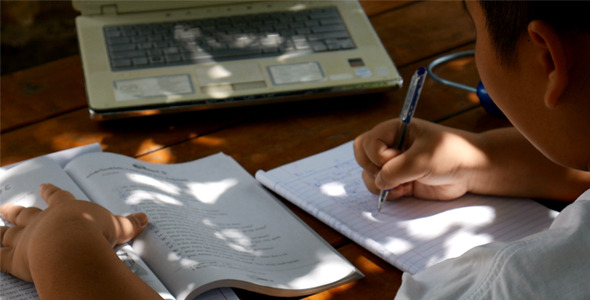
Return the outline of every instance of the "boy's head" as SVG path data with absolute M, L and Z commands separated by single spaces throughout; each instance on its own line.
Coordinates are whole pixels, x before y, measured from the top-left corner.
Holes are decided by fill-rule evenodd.
M 466 5 L 476 27 L 477 39 L 475 49 L 477 66 L 480 77 L 490 96 L 513 124 L 531 143 L 549 158 L 560 164 L 590 171 L 590 96 L 590 49 L 589 18 L 584 17 L 586 2 L 556 2 L 536 1 L 532 2 L 512 1 L 465 1 Z
M 527 29 L 530 22 L 534 20 L 542 20 L 559 31 L 578 30 L 586 33 L 590 33 L 590 22 L 588 22 L 588 9 L 590 5 L 584 1 L 510 1 L 488 0 L 480 0 L 480 4 L 486 21 L 486 25 L 490 35 L 493 47 L 503 63 L 508 65 L 512 62 L 514 49 L 516 45 L 516 41 L 527 33 Z

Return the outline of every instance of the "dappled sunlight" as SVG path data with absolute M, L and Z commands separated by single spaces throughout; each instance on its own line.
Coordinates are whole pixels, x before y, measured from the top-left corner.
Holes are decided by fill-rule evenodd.
M 204 87 L 203 89 L 208 95 L 210 97 L 214 99 L 221 99 L 229 97 L 233 92 L 233 87 L 229 84 L 218 84 L 220 85 L 215 85 Z
M 162 149 L 165 145 L 160 144 L 156 142 L 151 138 L 147 138 L 142 140 L 135 151 L 134 155 L 137 156 L 156 150 Z M 166 150 L 162 150 L 158 152 L 161 152 Z
M 0 169 L 0 180 L 2 183 L 0 186 L 0 205 L 10 203 L 21 206 L 28 207 L 37 207 L 43 209 L 48 207 L 47 203 L 42 197 L 40 191 L 41 184 L 50 183 L 73 194 L 76 199 L 87 201 L 87 196 L 71 180 L 64 172 L 58 161 L 47 157 L 38 157 L 33 159 L 9 166 Z
M 296 3 L 298 4 L 294 4 L 289 10 L 294 11 L 307 9 L 307 6 L 303 3 Z
M 528 199 L 507 199 L 500 197 L 466 194 L 458 199 L 446 201 L 430 201 L 413 197 L 404 197 L 385 202 L 382 210 L 378 213 L 378 196 L 369 192 L 361 176 L 362 169 L 355 160 L 351 142 L 326 152 L 282 166 L 278 169 L 256 174 L 258 179 L 267 186 L 290 199 L 294 203 L 353 241 L 368 249 L 389 263 L 411 273 L 415 273 L 435 263 L 461 254 L 476 246 L 494 241 L 508 242 L 534 233 L 551 223 L 552 219 L 546 208 Z M 437 136 L 431 142 L 464 157 L 466 168 L 490 164 L 490 159 L 479 147 L 452 131 Z M 413 158 L 418 161 L 433 159 L 426 153 L 421 153 Z
M 344 184 L 340 182 L 330 182 L 322 185 L 320 188 L 322 192 L 323 193 L 329 196 L 338 197 L 342 197 L 346 196 L 346 191 L 344 187 Z
M 265 35 L 259 32 L 248 28 L 243 28 L 243 33 L 238 35 L 221 31 L 216 31 L 214 36 L 209 32 L 207 26 L 198 27 L 188 24 L 176 24 L 173 29 L 173 37 L 176 43 L 181 45 L 182 51 L 173 54 L 178 55 L 185 52 L 184 59 L 193 61 L 194 63 L 211 62 L 216 62 L 219 68 L 209 70 L 209 76 L 213 79 L 227 78 L 231 76 L 231 72 L 227 72 L 219 63 L 227 60 L 227 55 L 222 54 L 223 50 L 232 49 L 246 50 L 255 49 L 260 49 L 261 53 L 249 54 L 249 50 L 245 52 L 246 57 L 257 57 L 262 54 L 270 55 L 279 62 L 284 62 L 294 57 L 308 54 L 304 52 L 286 52 L 282 50 L 289 41 L 293 34 L 287 35 L 284 30 L 275 29 L 271 27 L 265 28 Z M 299 3 L 291 4 L 281 2 L 281 6 L 285 4 L 290 6 L 281 7 L 281 10 L 292 11 L 292 12 L 303 11 L 310 8 L 308 5 Z M 206 90 L 208 95 L 214 98 L 224 96 L 217 90 Z M 232 94 L 228 91 L 226 97 Z M 192 54 L 187 57 L 186 53 Z M 270 3 L 268 7 L 273 6 Z
M 197 139 L 193 139 L 191 142 L 194 144 L 197 144 L 209 147 L 218 147 L 227 143 L 226 139 L 213 137 L 211 136 L 202 136 Z
M 136 205 L 141 203 L 145 201 L 151 201 L 155 203 L 167 204 L 179 206 L 183 206 L 183 203 L 168 195 L 160 193 L 151 192 L 140 190 L 136 190 L 128 193 L 126 199 L 125 204 L 130 205 Z
M 402 227 L 405 228 L 410 235 L 426 239 L 431 239 L 440 236 L 449 231 L 454 227 L 461 227 L 473 232 L 482 227 L 490 224 L 496 219 L 493 207 L 479 206 L 472 207 L 464 207 L 456 209 L 452 209 L 430 216 L 405 221 L 398 224 Z
M 468 98 L 469 102 L 476 104 L 479 104 L 480 102 L 480 100 L 476 93 L 470 92 L 469 94 L 468 92 L 467 100 Z
M 238 198 L 249 188 L 241 184 L 240 178 L 225 175 L 219 176 L 215 171 L 208 177 L 217 180 L 183 180 L 162 176 L 157 179 L 150 179 L 140 174 L 124 171 L 124 176 L 132 179 L 135 184 L 119 190 L 121 199 L 134 205 L 134 211 L 145 211 L 150 219 L 150 226 L 133 244 L 154 270 L 165 269 L 182 277 L 194 276 L 200 272 L 226 272 L 237 281 L 251 281 L 261 286 L 265 285 L 293 289 L 326 284 L 351 272 L 350 266 L 339 263 L 339 257 L 323 248 L 324 244 L 316 240 L 307 240 L 312 234 L 298 231 L 288 234 L 274 225 L 292 228 L 297 222 L 288 218 L 284 218 L 281 211 L 259 218 L 247 217 L 250 208 L 256 211 L 273 203 L 254 201 L 245 206 Z M 194 285 L 164 280 L 167 285 L 171 286 L 173 291 L 189 291 L 202 284 L 200 283 Z M 165 256 L 165 260 L 150 259 L 156 253 Z M 301 238 L 311 242 L 300 246 Z M 314 263 L 319 261 L 326 261 L 318 265 Z
M 375 211 L 365 211 L 361 213 L 367 219 L 374 222 L 382 222 L 378 217 L 379 213 Z
M 452 68 L 456 71 L 461 72 L 459 71 L 464 71 L 468 68 L 473 66 L 474 61 L 473 57 L 465 57 L 467 58 L 462 58 L 453 60 L 446 63 L 446 67 Z
M 178 159 L 176 154 L 175 154 L 171 148 L 163 148 L 151 153 L 147 154 L 143 153 L 136 156 L 141 156 L 141 160 L 145 162 L 160 164 L 169 164 L 177 162 Z
M 41 205 L 40 199 L 32 192 L 22 192 L 15 194 L 8 198 L 2 195 L 0 204 L 12 203 L 18 205 L 26 207 L 37 206 Z M 10 186 L 3 187 L 10 189 Z M 46 208 L 46 204 L 42 208 Z
M 10 196 L 11 197 L 5 197 L 4 193 L 0 193 L 0 205 L 3 205 L 9 203 L 26 207 L 36 206 L 45 209 L 48 205 L 38 197 L 32 192 L 21 192 Z M 0 226 L 5 226 L 8 224 L 0 215 Z M 9 189 L 13 188 L 9 185 L 1 187 L 4 189 Z
M 232 75 L 230 71 L 225 68 L 221 65 L 215 65 L 211 67 L 210 67 L 207 73 L 207 74 L 211 79 L 220 80 L 218 79 L 228 78 Z
M 258 256 L 262 255 L 263 251 L 257 251 L 251 248 L 255 246 L 249 236 L 245 235 L 242 231 L 235 229 L 225 229 L 215 232 L 215 236 L 219 239 L 227 242 L 227 245 L 234 250 L 241 252 L 250 254 L 254 256 Z
M 222 194 L 231 188 L 238 184 L 237 179 L 229 178 L 214 182 L 206 182 L 202 183 L 194 182 L 187 183 L 188 194 L 193 195 L 197 200 L 203 203 L 210 204 L 215 204 Z
M 489 243 L 493 241 L 494 237 L 490 234 L 486 233 L 474 234 L 463 232 L 459 232 L 451 235 L 444 241 L 444 247 L 446 251 L 445 255 L 448 257 L 456 257 L 461 255 L 476 245 L 481 245 Z M 436 261 L 430 262 L 432 263 Z
M 336 260 L 333 255 L 327 255 L 326 253 L 316 252 L 316 261 L 322 261 L 323 263 L 313 268 L 309 268 L 301 277 L 295 278 L 286 285 L 289 286 L 312 286 L 317 284 L 318 278 L 324 278 L 330 274 L 333 276 L 338 274 L 345 275 L 351 271 L 349 267 Z
M 168 254 L 167 260 L 170 262 L 174 262 L 178 263 L 181 267 L 187 268 L 192 267 L 198 264 L 195 260 L 188 259 L 178 255 L 178 253 L 174 252 Z
M 181 189 L 177 186 L 168 182 L 161 180 L 159 180 L 153 177 L 141 174 L 135 173 L 130 173 L 132 174 L 127 174 L 127 178 L 132 182 L 138 183 L 152 187 L 157 189 L 163 192 L 168 193 L 174 195 L 178 195 L 181 193 Z
M 406 253 L 412 250 L 415 246 L 413 242 L 406 239 L 394 237 L 393 236 L 391 237 L 387 237 L 385 243 L 385 247 L 389 249 L 395 249 L 396 252 L 402 253 Z M 377 242 L 371 240 L 371 242 L 377 244 L 374 246 L 378 246 Z

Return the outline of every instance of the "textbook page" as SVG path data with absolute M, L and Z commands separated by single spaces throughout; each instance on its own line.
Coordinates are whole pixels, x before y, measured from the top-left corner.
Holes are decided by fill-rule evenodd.
M 35 206 L 44 209 L 48 207 L 40 194 L 40 185 L 44 183 L 50 183 L 72 193 L 77 199 L 89 201 L 87 197 L 63 170 L 59 164 L 62 157 L 72 155 L 67 153 L 57 156 L 44 156 L 23 162 L 8 169 L 0 168 L 0 204 L 11 203 L 27 207 Z M 152 272 L 138 257 L 129 246 L 124 246 L 117 251 L 117 255 L 144 281 L 153 288 L 165 299 L 174 299 L 171 295 Z M 5 273 L 0 273 L 0 299 L 39 299 L 34 284 L 23 281 Z M 4 226 L 9 225 L 0 217 L 0 225 Z
M 320 238 L 266 191 L 234 160 L 222 153 L 187 163 L 168 165 L 149 164 L 132 158 L 110 153 L 84 155 L 67 165 L 66 169 L 79 186 L 98 203 L 119 214 L 141 211 L 148 213 L 150 225 L 133 243 L 133 247 L 173 294 L 180 299 L 188 299 L 214 287 L 230 286 L 278 296 L 290 296 L 314 293 L 361 277 L 360 272 Z
M 255 177 L 264 185 L 340 232 L 349 238 L 403 271 L 413 274 L 443 260 L 461 255 L 473 247 L 494 241 L 513 241 L 546 229 L 551 224 L 557 213 L 529 199 L 520 199 L 484 196 L 468 194 L 459 199 L 451 201 L 430 201 L 413 198 L 406 198 L 385 202 L 380 213 L 377 213 L 378 197 L 367 190 L 361 177 L 362 170 L 354 158 L 352 141 L 327 151 L 265 172 L 259 169 Z

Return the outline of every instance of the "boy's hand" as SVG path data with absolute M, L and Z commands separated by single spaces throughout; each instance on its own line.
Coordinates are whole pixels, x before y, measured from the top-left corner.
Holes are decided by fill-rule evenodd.
M 3 218 L 15 225 L 10 227 L 4 226 L 0 228 L 0 243 L 4 247 L 0 249 L 0 270 L 9 273 L 21 279 L 32 282 L 34 278 L 30 266 L 35 259 L 44 259 L 39 257 L 34 257 L 30 254 L 35 247 L 56 244 L 48 241 L 78 230 L 97 231 L 101 233 L 96 236 L 105 238 L 111 246 L 122 244 L 134 238 L 144 229 L 148 222 L 147 216 L 142 213 L 133 214 L 126 217 L 112 215 L 109 211 L 98 205 L 90 202 L 76 200 L 73 195 L 50 184 L 43 184 L 41 188 L 41 194 L 49 206 L 45 211 L 37 208 L 28 208 L 7 204 L 0 207 L 0 212 Z M 59 249 L 46 249 L 46 251 L 59 251 Z
M 363 179 L 369 190 L 373 193 L 378 194 L 380 189 L 390 189 L 389 200 L 403 196 L 413 196 L 425 199 L 442 200 L 450 200 L 461 196 L 468 191 L 470 170 L 478 169 L 485 165 L 486 161 L 485 155 L 473 144 L 477 139 L 477 135 L 462 131 L 449 128 L 419 119 L 414 119 L 408 128 L 403 152 L 395 149 L 396 131 L 400 124 L 400 119 L 394 119 L 379 124 L 372 129 L 356 138 L 354 142 L 354 148 L 356 160 L 364 170 Z

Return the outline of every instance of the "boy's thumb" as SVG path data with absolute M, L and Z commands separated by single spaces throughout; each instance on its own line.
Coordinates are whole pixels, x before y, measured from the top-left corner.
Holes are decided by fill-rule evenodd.
M 142 229 L 146 227 L 148 223 L 149 222 L 148 217 L 145 213 L 141 212 L 139 213 L 134 213 L 128 216 L 128 218 L 132 219 L 132 223 L 133 222 L 135 226 Z
M 148 222 L 149 222 L 148 217 L 145 213 L 140 212 L 131 214 L 126 217 L 118 216 L 119 220 L 120 228 L 115 244 L 118 245 L 125 243 L 131 240 L 141 233 L 147 226 Z

